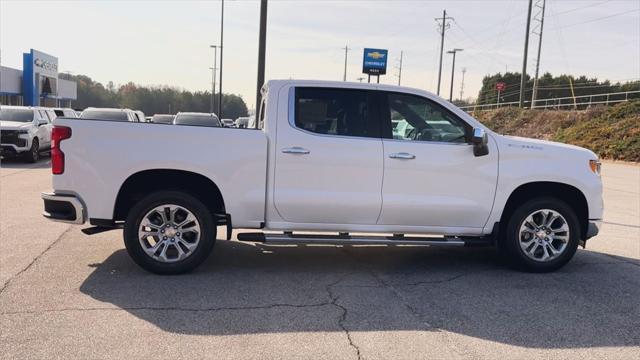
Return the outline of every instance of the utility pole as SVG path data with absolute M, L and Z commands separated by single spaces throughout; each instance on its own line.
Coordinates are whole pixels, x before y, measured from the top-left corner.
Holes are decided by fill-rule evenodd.
M 448 25 L 447 20 L 453 20 L 453 17 L 447 17 L 446 9 L 445 11 L 444 9 L 442 18 L 437 18 L 435 19 L 440 27 L 441 33 L 440 55 L 439 68 L 438 76 L 437 91 L 437 95 L 440 95 L 440 90 L 442 70 L 443 52 L 444 44 L 444 40 L 445 30 L 449 28 L 449 23 Z M 442 23 L 439 22 L 442 21 Z
M 466 68 L 463 68 L 462 71 L 462 78 L 460 90 L 460 95 L 459 99 L 461 100 L 463 99 L 464 89 L 464 77 L 465 79 Z
M 539 31 L 536 33 L 536 29 L 532 30 L 535 34 L 539 35 L 538 44 L 536 64 L 535 74 L 533 86 L 531 105 L 532 110 L 535 106 L 535 103 L 537 96 L 538 81 L 541 50 L 542 39 L 544 20 L 545 8 L 546 0 L 537 0 L 536 4 L 535 6 L 540 9 L 540 10 L 536 16 L 534 16 L 534 20 L 539 21 Z M 543 4 L 540 7 L 540 2 Z
M 260 5 L 259 39 L 258 50 L 258 60 L 257 83 L 256 104 L 255 102 L 256 116 L 255 126 L 257 129 L 259 125 L 257 120 L 259 116 L 260 107 L 262 100 L 262 95 L 261 90 L 264 83 L 265 73 L 266 36 L 267 8 L 267 0 L 261 0 Z
M 398 86 L 401 86 L 402 67 L 403 63 L 403 51 L 401 50 L 399 63 L 398 72 Z
M 530 24 L 532 8 L 532 0 L 528 0 L 528 8 L 526 28 L 525 37 L 524 51 L 523 60 L 523 65 L 522 69 L 520 87 L 519 105 L 520 109 L 524 107 L 524 101 L 526 78 L 526 72 L 528 51 L 528 47 L 530 28 Z
M 446 52 L 453 55 L 453 59 L 451 77 L 450 92 L 449 101 L 452 102 L 453 89 L 454 79 L 455 69 L 455 65 L 456 53 L 459 52 L 463 51 L 463 49 L 455 48 L 452 50 Z
M 217 50 L 218 46 L 216 45 L 209 45 L 211 46 L 209 47 L 214 49 L 214 65 L 212 69 L 211 67 L 213 73 L 212 78 L 212 90 L 211 97 L 210 112 L 214 114 L 215 104 L 215 88 L 216 82 L 217 60 Z
M 214 95 L 215 89 L 215 74 L 217 69 L 214 67 L 209 67 L 209 68 L 212 72 L 212 77 L 211 82 L 212 80 L 211 86 L 212 84 L 212 90 L 210 100 L 210 113 L 214 113 L 214 103 L 215 93 Z
M 222 119 L 222 105 L 223 95 L 222 88 L 223 66 L 223 33 L 224 25 L 223 27 L 224 19 L 224 0 L 222 0 L 221 4 L 221 19 L 220 42 L 220 68 L 219 91 L 218 114 L 219 119 Z
M 347 75 L 347 62 L 348 52 L 350 49 L 347 44 L 343 49 L 345 50 L 344 63 L 344 68 L 343 81 L 346 81 Z

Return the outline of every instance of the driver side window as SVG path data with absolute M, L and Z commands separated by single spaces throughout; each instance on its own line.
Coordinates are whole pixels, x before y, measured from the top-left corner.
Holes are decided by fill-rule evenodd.
M 393 139 L 399 140 L 440 142 L 457 143 L 467 143 L 471 129 L 470 126 L 444 108 L 432 101 L 418 96 L 396 93 L 387 93 L 387 100 L 389 108 L 389 113 L 393 135 Z

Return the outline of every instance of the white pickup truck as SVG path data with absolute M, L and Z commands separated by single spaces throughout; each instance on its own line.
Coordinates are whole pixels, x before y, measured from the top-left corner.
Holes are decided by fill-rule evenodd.
M 263 98 L 255 129 L 238 129 L 221 127 L 164 126 L 156 124 L 57 118 L 54 123 L 52 156 L 53 192 L 44 194 L 44 216 L 54 220 L 96 225 L 85 232 L 124 227 L 124 244 L 135 262 L 154 273 L 172 274 L 190 271 L 203 262 L 212 250 L 218 225 L 227 227 L 227 239 L 233 229 L 257 229 L 237 235 L 238 240 L 279 243 L 446 245 L 494 245 L 515 265 L 526 271 L 545 272 L 557 269 L 570 261 L 580 244 L 596 234 L 603 210 L 600 164 L 596 155 L 589 150 L 564 144 L 498 135 L 447 101 L 425 91 L 388 85 L 339 82 L 279 80 L 269 82 L 262 88 Z M 400 121 L 403 131 L 393 133 Z

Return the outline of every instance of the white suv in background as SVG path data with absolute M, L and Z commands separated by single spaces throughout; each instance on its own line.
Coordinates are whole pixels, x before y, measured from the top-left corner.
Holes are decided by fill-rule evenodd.
M 35 162 L 39 159 L 41 151 L 50 149 L 51 143 L 52 122 L 57 116 L 51 108 L 15 106 L 0 106 L 0 150 L 3 156 L 23 156 L 28 162 Z
M 84 119 L 101 120 L 109 121 L 130 122 L 140 122 L 139 115 L 134 111 L 130 109 L 108 108 L 97 108 L 89 107 L 82 112 L 79 117 Z M 142 118 L 144 122 L 144 114 Z
M 55 113 L 57 117 L 77 118 L 79 116 L 78 115 L 73 109 L 69 108 L 54 108 L 53 110 Z

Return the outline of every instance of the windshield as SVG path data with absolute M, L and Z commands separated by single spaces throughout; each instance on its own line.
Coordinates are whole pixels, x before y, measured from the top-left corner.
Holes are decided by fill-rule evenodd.
M 218 118 L 214 116 L 208 115 L 182 114 L 178 114 L 175 119 L 174 124 L 181 125 L 205 126 L 212 127 L 221 127 L 221 124 Z
M 174 117 L 176 116 L 172 115 L 155 115 L 151 118 L 151 122 L 154 123 L 158 123 L 169 124 L 173 123 Z
M 33 121 L 34 117 L 33 110 L 27 109 L 8 109 L 0 109 L 0 120 L 6 121 L 25 122 L 29 122 Z
M 127 114 L 123 111 L 117 111 L 95 110 L 86 110 L 81 113 L 80 118 L 89 119 L 101 120 L 116 121 L 128 121 Z

